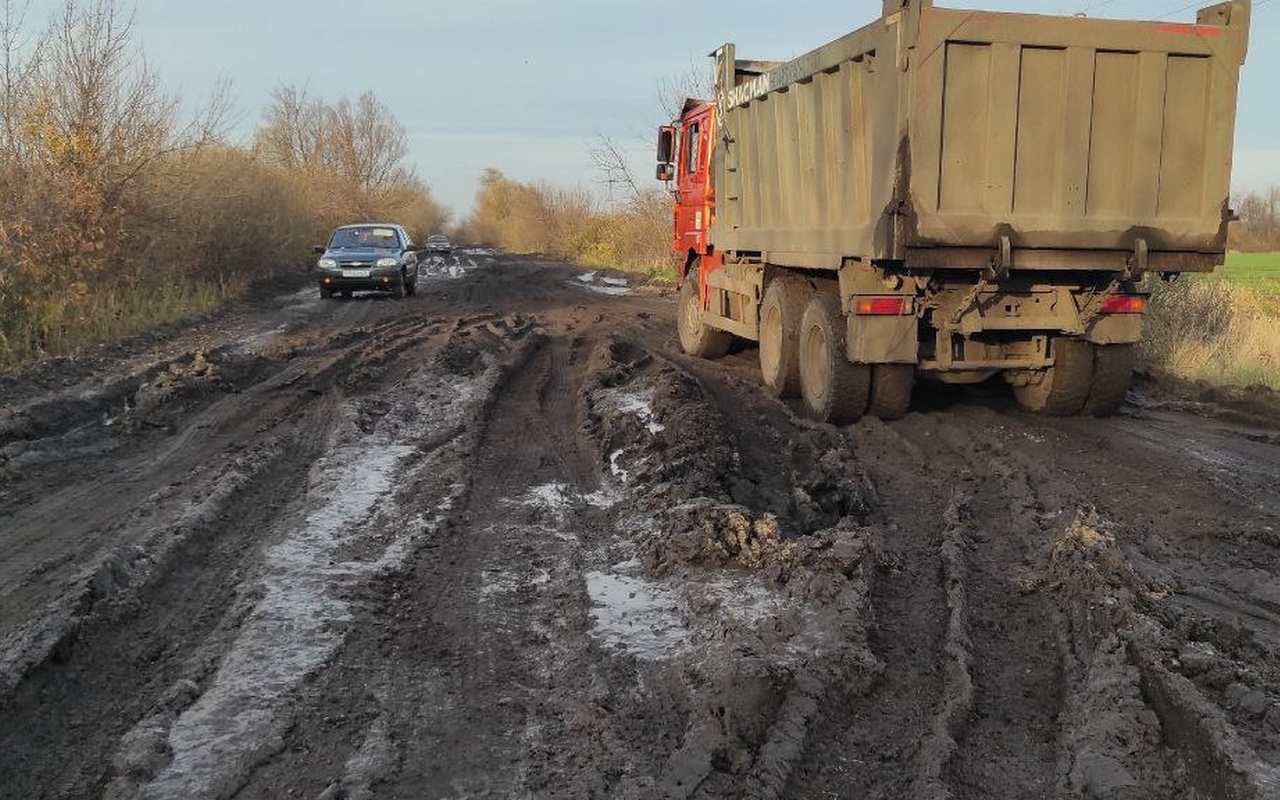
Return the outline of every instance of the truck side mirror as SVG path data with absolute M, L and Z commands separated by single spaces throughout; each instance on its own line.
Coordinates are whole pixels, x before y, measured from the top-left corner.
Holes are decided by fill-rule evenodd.
M 657 150 L 657 160 L 659 163 L 668 164 L 674 161 L 675 141 L 675 130 L 674 126 L 662 126 L 659 131 Z
M 661 163 L 657 165 L 656 177 L 658 181 L 669 182 L 674 179 L 674 169 L 672 164 L 668 163 Z

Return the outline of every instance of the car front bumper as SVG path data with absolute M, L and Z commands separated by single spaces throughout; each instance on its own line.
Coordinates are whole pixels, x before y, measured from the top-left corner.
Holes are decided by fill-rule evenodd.
M 321 288 L 339 291 L 366 290 L 392 291 L 400 279 L 398 271 L 393 268 L 371 269 L 369 276 L 348 276 L 339 271 L 329 271 L 318 275 L 318 281 Z

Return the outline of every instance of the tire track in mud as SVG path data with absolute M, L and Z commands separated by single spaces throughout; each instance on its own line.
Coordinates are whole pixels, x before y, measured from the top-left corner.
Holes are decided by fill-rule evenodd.
M 214 402 L 188 420 L 179 420 L 173 441 L 160 443 L 181 460 L 184 447 L 207 451 L 209 442 L 223 442 L 224 466 L 201 467 L 146 499 L 127 522 L 146 537 L 108 551 L 102 563 L 61 591 L 60 605 L 28 625 L 31 645 L 22 645 L 22 630 L 10 635 L 6 656 L 22 656 L 12 676 L 18 690 L 4 702 L 6 759 L 0 766 L 0 786 L 29 798 L 57 792 L 86 793 L 90 785 L 101 789 L 118 740 L 133 723 L 148 715 L 173 715 L 197 697 L 200 680 L 244 620 L 242 581 L 256 569 L 257 540 L 263 530 L 277 525 L 276 516 L 304 489 L 306 473 L 323 452 L 333 418 L 340 417 L 335 399 L 323 399 L 342 369 L 327 369 L 324 354 L 306 368 L 295 362 L 245 391 Z M 165 757 L 154 742 L 129 744 L 115 759 L 130 771 L 154 769 Z M 359 357 L 348 352 L 333 359 L 359 364 Z M 346 382 L 355 389 L 363 380 L 347 373 Z M 112 538 L 128 541 L 118 530 Z M 248 434 L 250 444 L 235 441 Z
M 1038 420 L 968 409 L 960 411 L 965 424 L 951 426 L 948 441 L 975 466 L 986 462 L 999 485 L 1015 487 L 1010 498 L 1038 497 L 1037 503 L 1024 504 L 1026 527 L 1009 540 L 1021 543 L 1023 558 L 1007 560 L 1017 594 L 1035 602 L 1057 635 L 1061 680 L 1054 775 L 1042 770 L 1061 796 L 1192 797 L 1196 789 L 1208 796 L 1266 797 L 1276 790 L 1275 773 L 1249 746 L 1274 742 L 1256 723 L 1237 730 L 1179 672 L 1179 659 L 1187 659 L 1192 676 L 1220 687 L 1241 673 L 1228 667 L 1213 646 L 1196 642 L 1198 621 L 1178 611 L 1166 580 L 1176 571 L 1157 569 L 1145 550 L 1164 557 L 1169 547 L 1151 528 L 1124 547 L 1117 539 L 1139 533 L 1098 518 L 1092 510 L 1097 499 L 1115 497 L 1115 487 L 1098 487 L 1092 482 L 1145 474 L 1124 464 L 1135 455 L 1125 451 L 1113 468 L 1097 477 L 1080 471 L 1076 483 L 1062 481 L 1078 445 L 1052 441 L 1082 434 L 1105 440 L 1105 430 L 1060 432 Z M 1206 512 L 1190 503 L 1185 510 L 1166 511 L 1162 524 L 1182 536 L 1203 527 L 1184 518 Z M 1210 539 L 1199 544 L 1219 569 L 1240 557 Z M 1137 496 L 1111 508 L 1123 519 L 1134 512 L 1150 513 Z M 985 736 L 975 754 L 979 758 L 1005 753 Z M 1008 732 L 1036 731 L 1014 715 L 1001 726 Z M 961 751 L 952 771 L 961 790 L 968 767 Z M 1033 681 L 1035 662 L 1024 655 L 1011 660 L 1010 667 L 1022 667 Z M 1265 671 L 1251 679 L 1253 686 L 1277 685 Z M 1092 458 L 1110 448 L 1101 443 L 1081 450 Z M 968 738 L 977 739 L 982 705 Z M 1015 796 L 1016 785 L 990 796 Z M 1037 695 L 1027 695 L 1044 709 L 1052 707 Z M 1089 572 L 1080 574 L 1074 560 L 1083 560 Z M 1134 482 L 1140 492 L 1150 492 L 1150 483 Z M 1000 785 L 983 780 L 981 792 Z M 1193 573 L 1184 565 L 1175 572 Z M 1042 490 L 1030 490 L 1033 480 Z
M 214 366 L 240 370 L 220 388 L 160 402 L 153 425 L 113 429 L 114 445 L 71 469 L 123 516 L 45 570 L 0 605 L 0 624 L 22 617 L 4 602 L 36 602 L 80 574 L 88 606 L 74 606 L 79 633 L 28 673 L 0 715 L 0 796 L 315 798 L 507 796 L 749 798 L 1273 797 L 1280 752 L 1280 556 L 1269 498 L 1248 502 L 1266 480 L 1240 470 L 1277 464 L 1267 438 L 1197 421 L 1186 436 L 1204 457 L 1181 459 L 1161 436 L 1182 417 L 1140 409 L 1111 421 L 1029 418 L 982 394 L 923 405 L 902 422 L 819 427 L 759 391 L 750 349 L 710 363 L 673 354 L 669 307 L 637 297 L 565 298 L 573 271 L 535 260 L 505 260 L 401 303 L 352 301 L 325 306 L 334 318 L 256 344 L 254 353 L 207 352 Z M 91 435 L 48 426 L 35 448 L 93 445 L 96 409 L 75 418 Z M 199 455 L 208 463 L 171 490 L 145 470 Z M 314 614 L 291 633 L 270 628 L 292 614 L 282 596 Z M 240 733 L 208 738 L 234 710 L 252 712 Z M 104 517 L 91 511 L 57 532 L 70 538 Z M 98 558 L 133 540 L 144 558 Z M 132 486 L 105 473 L 106 466 L 131 468 Z M 170 535 L 182 513 L 197 514 L 188 531 Z M 442 407 L 460 410 L 454 423 L 433 422 Z M 126 385 L 130 397 L 166 367 Z

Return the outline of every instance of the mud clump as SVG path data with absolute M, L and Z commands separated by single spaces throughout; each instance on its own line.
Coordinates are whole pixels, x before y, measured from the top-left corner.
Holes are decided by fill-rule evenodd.
M 769 565 L 793 565 L 797 558 L 795 542 L 783 542 L 776 516 L 767 513 L 754 519 L 749 510 L 743 507 L 704 500 L 683 504 L 670 511 L 662 525 L 665 533 L 651 542 L 644 560 L 647 569 L 656 576 L 664 577 L 691 565 L 710 569 L 733 568 L 756 570 Z
M 179 397 L 196 396 L 218 388 L 223 382 L 220 372 L 214 363 L 210 362 L 203 351 L 196 351 L 189 362 L 176 362 L 139 387 L 134 397 L 134 412 L 140 417 L 145 417 Z
M 756 515 L 744 507 L 701 498 L 678 506 L 663 515 L 656 531 L 642 547 L 642 562 L 648 572 L 658 578 L 686 572 L 692 568 L 704 570 L 735 569 L 760 573 L 763 582 L 772 588 L 797 585 L 797 578 L 804 578 L 813 590 L 804 592 L 806 596 L 822 596 L 831 594 L 821 588 L 827 580 L 813 580 L 816 575 L 845 576 L 852 575 L 873 548 L 868 530 L 844 520 L 837 526 L 796 538 L 785 538 L 774 514 Z

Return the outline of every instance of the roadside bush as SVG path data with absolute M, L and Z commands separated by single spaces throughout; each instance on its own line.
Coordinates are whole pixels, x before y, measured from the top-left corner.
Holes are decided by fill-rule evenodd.
M 540 253 L 587 266 L 615 268 L 643 273 L 655 280 L 672 280 L 674 264 L 671 249 L 671 203 L 668 194 L 659 190 L 637 191 L 627 200 L 609 209 L 587 190 L 559 188 L 545 183 L 528 183 L 512 180 L 495 168 L 484 171 L 470 216 L 454 231 L 457 239 L 486 243 L 517 253 Z
M 372 219 L 402 222 L 422 235 L 441 229 L 448 217 L 419 178 L 402 165 L 406 150 L 404 128 L 372 94 L 328 104 L 286 87 L 278 90 L 251 147 L 229 145 L 221 134 L 227 97 L 219 92 L 199 111 L 185 113 L 141 57 L 129 21 L 115 0 L 65 0 L 42 37 L 29 35 L 24 4 L 0 0 L 0 303 L 0 369 L 9 369 L 45 356 L 69 354 L 86 345 L 130 335 L 148 327 L 205 312 L 242 293 L 250 281 L 286 270 L 298 271 L 311 260 L 310 250 L 335 224 Z M 281 143 L 301 141 L 292 151 Z
M 1154 282 L 1142 351 L 1145 360 L 1183 377 L 1245 386 L 1259 384 L 1280 390 L 1280 306 L 1275 297 L 1223 280 L 1211 280 L 1187 276 L 1173 283 Z

